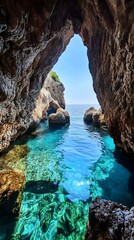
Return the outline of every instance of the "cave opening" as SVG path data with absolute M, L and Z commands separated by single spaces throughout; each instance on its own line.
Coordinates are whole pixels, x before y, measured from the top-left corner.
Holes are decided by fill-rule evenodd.
M 60 57 L 58 61 L 54 66 L 52 70 L 58 74 L 60 81 L 64 84 L 65 88 L 65 101 L 67 105 L 70 104 L 80 104 L 97 105 L 99 104 L 95 93 L 93 87 L 93 83 L 91 74 L 89 70 L 88 63 L 87 53 L 87 49 L 83 44 L 82 40 L 80 36 L 75 34 L 71 40 L 67 47 Z

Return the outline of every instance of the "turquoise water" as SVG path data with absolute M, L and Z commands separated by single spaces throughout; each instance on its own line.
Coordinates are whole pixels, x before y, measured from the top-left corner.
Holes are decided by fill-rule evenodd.
M 130 206 L 134 205 L 134 197 L 128 186 L 129 181 L 132 176 L 130 171 L 126 169 L 123 165 L 119 164 L 115 156 L 115 146 L 113 140 L 104 130 L 100 130 L 94 127 L 84 124 L 83 119 L 84 112 L 90 106 L 82 105 L 69 105 L 67 109 L 71 117 L 70 125 L 57 129 L 49 129 L 47 122 L 42 122 L 30 138 L 28 139 L 27 144 L 30 149 L 27 159 L 26 184 L 20 211 L 20 217 L 15 226 L 11 239 L 21 240 L 25 239 L 36 240 L 80 240 L 84 239 L 89 207 L 90 202 L 97 196 L 119 202 Z M 5 239 L 1 233 L 0 240 Z

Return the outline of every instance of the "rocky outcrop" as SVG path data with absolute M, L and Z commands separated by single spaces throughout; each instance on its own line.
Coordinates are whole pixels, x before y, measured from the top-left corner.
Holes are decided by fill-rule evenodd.
M 45 81 L 44 86 L 46 89 L 47 90 L 50 92 L 51 96 L 54 100 L 58 102 L 59 106 L 64 109 L 65 109 L 65 104 L 64 93 L 65 89 L 63 84 L 60 80 L 56 80 L 53 76 L 52 74 L 51 76 L 51 72 L 50 72 L 47 77 Z
M 65 108 L 64 91 L 65 89 L 63 84 L 59 81 L 57 81 L 51 77 L 51 72 L 50 72 L 47 77 L 40 92 L 39 96 L 36 102 L 36 106 L 32 114 L 33 122 L 33 126 L 35 123 L 39 123 L 41 120 L 46 119 L 47 119 L 47 113 L 48 109 L 51 113 L 51 109 L 55 111 L 59 108 Z
M 50 114 L 48 119 L 49 123 L 49 126 L 57 127 L 59 126 L 63 126 L 70 122 L 70 118 L 68 112 L 62 109 L 63 108 L 58 108 L 56 112 L 57 113 Z
M 8 217 L 17 217 L 19 213 L 20 204 L 21 204 L 23 190 L 25 183 L 25 175 L 26 163 L 25 159 L 27 154 L 29 150 L 26 145 L 22 145 L 18 146 L 16 145 L 8 153 L 3 155 L 0 159 L 0 217 L 4 216 L 3 217 L 3 218 Z
M 133 28 L 134 16 L 133 11 L 134 5 L 134 1 L 113 1 L 109 0 L 103 1 L 93 0 L 75 1 L 51 1 L 31 0 L 27 1 L 1 0 L 0 5 L 0 77 L 1 81 L 0 88 L 0 135 L 1 151 L 8 146 L 10 142 L 18 136 L 26 131 L 31 122 L 31 116 L 32 112 L 35 107 L 35 101 L 43 84 L 47 74 L 56 62 L 61 54 L 65 49 L 74 33 L 79 34 L 88 50 L 89 66 L 93 79 L 94 88 L 103 111 L 104 111 L 106 124 L 117 145 L 129 152 L 134 152 L 134 126 L 133 122 L 134 108 L 134 95 L 133 48 L 134 43 L 133 38 L 134 26 Z
M 107 126 L 106 125 L 104 117 L 104 113 L 103 115 L 101 108 L 100 110 L 97 110 L 93 107 L 91 107 L 85 112 L 84 117 L 83 119 L 85 123 L 90 124 L 94 124 L 94 125 L 99 127 L 103 126 Z
M 90 208 L 89 217 L 89 221 L 87 225 L 87 231 L 85 236 L 85 240 L 119 240 L 134 239 L 134 208 L 133 206 L 130 210 L 125 206 L 121 204 L 115 203 L 111 201 L 96 198 L 92 204 Z

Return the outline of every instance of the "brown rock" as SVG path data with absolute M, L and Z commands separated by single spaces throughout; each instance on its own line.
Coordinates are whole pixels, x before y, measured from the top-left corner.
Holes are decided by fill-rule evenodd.
M 4 217 L 8 216 L 13 217 L 13 216 L 17 217 L 19 213 L 19 210 L 22 198 L 22 191 L 24 186 L 25 180 L 25 179 L 24 175 L 19 172 L 18 172 L 11 170 L 4 170 L 0 172 L 0 215 L 4 215 Z
M 92 107 L 87 110 L 86 111 L 84 115 L 84 121 L 87 123 L 93 123 L 93 113 L 97 111 L 94 109 L 96 108 Z
M 104 117 L 104 115 L 101 110 L 96 110 L 96 109 L 92 107 L 90 108 L 85 112 L 84 117 L 84 119 L 83 117 L 85 123 L 90 124 L 92 124 L 98 127 L 105 126 L 106 128 L 106 123 Z
M 5 217 L 17 217 L 19 213 L 20 204 L 21 204 L 23 190 L 25 183 L 25 175 L 26 163 L 25 159 L 27 154 L 29 150 L 27 146 L 25 145 L 16 145 L 6 154 L 2 155 L 0 159 L 0 215 L 4 216 Z
M 49 125 L 52 126 L 62 126 L 70 122 L 70 118 L 68 112 L 62 109 L 63 108 L 58 108 L 56 112 L 57 113 L 50 114 L 48 119 L 49 121 Z

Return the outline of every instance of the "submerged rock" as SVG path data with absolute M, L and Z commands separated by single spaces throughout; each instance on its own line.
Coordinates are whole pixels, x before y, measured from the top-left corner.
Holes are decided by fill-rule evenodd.
M 57 113 L 50 114 L 48 119 L 49 121 L 49 125 L 52 126 L 61 126 L 65 125 L 70 122 L 70 120 L 69 113 L 61 108 L 58 108 L 56 112 Z
M 84 122 L 88 124 L 94 124 L 96 126 L 100 126 L 98 127 L 102 126 L 106 126 L 105 120 L 104 117 L 104 113 L 103 115 L 102 110 L 97 110 L 93 107 L 90 108 L 85 112 L 84 117 Z
M 72 202 L 68 200 L 68 198 L 62 193 L 61 189 L 57 189 L 59 190 L 54 193 L 40 194 L 34 194 L 30 192 L 24 192 L 23 198 L 20 218 L 17 223 L 14 230 L 13 239 L 28 239 L 45 239 L 68 240 L 72 239 L 78 240 L 83 239 L 84 234 L 86 229 L 85 223 L 87 220 L 86 212 L 88 211 L 88 205 L 81 201 Z
M 25 145 L 16 145 L 8 153 L 3 155 L 0 159 L 0 214 L 4 217 L 14 217 L 18 216 L 19 212 L 20 205 L 22 198 L 23 189 L 25 184 L 25 175 L 26 163 L 25 159 L 27 154 L 29 150 L 27 146 Z
M 134 208 L 133 206 L 130 210 L 125 206 L 121 204 L 106 200 L 102 199 L 96 198 L 93 202 L 90 208 L 89 215 L 89 221 L 87 225 L 87 229 L 85 237 L 85 240 L 121 240 L 134 239 Z
M 2 214 L 5 218 L 7 215 L 8 219 L 10 217 L 17 217 L 19 213 L 20 204 L 22 199 L 22 191 L 24 186 L 25 180 L 25 176 L 21 173 L 16 171 L 10 170 L 2 170 L 4 171 L 0 171 L 0 217 Z

